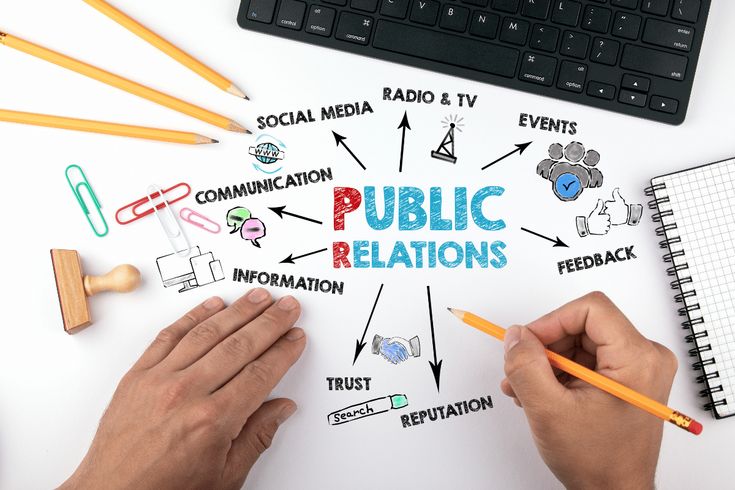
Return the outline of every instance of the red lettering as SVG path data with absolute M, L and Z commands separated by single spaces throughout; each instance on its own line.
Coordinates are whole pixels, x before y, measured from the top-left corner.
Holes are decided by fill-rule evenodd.
M 345 223 L 344 215 L 357 210 L 360 206 L 362 201 L 362 197 L 360 193 L 357 189 L 345 187 L 336 187 L 334 190 L 334 230 L 344 231 Z
M 349 268 L 352 267 L 348 257 L 350 251 L 350 247 L 348 243 L 344 242 L 333 242 L 333 260 L 334 268 L 339 269 L 340 267 Z

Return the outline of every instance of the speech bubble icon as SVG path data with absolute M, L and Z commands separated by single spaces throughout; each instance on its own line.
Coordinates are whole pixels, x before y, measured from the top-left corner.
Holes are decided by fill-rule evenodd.
M 246 240 L 250 240 L 254 246 L 260 248 L 261 246 L 257 240 L 266 236 L 266 228 L 263 222 L 256 218 L 250 218 L 245 221 L 240 229 L 241 237 Z
M 232 227 L 231 234 L 234 234 L 242 228 L 244 222 L 251 218 L 251 212 L 247 209 L 243 207 L 237 207 L 228 211 L 226 221 L 227 219 L 227 226 Z

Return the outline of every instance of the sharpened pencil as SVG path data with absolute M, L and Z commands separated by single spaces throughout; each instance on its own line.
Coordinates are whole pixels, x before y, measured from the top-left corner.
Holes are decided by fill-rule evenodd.
M 130 93 L 154 102 L 174 110 L 227 130 L 236 132 L 249 133 L 251 132 L 233 120 L 161 92 L 67 56 L 0 31 L 0 44 L 10 47 L 76 72 Z
M 157 34 L 104 0 L 83 0 L 100 12 L 135 34 L 219 88 L 233 95 L 249 100 L 245 93 L 236 86 L 229 80 L 206 65 Z
M 555 352 L 546 349 L 546 353 L 551 365 L 608 393 L 647 412 L 663 420 L 671 423 L 696 435 L 701 434 L 703 427 L 699 422 L 609 378 L 587 368 Z M 450 312 L 463 322 L 499 340 L 504 341 L 506 330 L 474 314 L 459 309 L 447 308 Z
M 13 111 L 0 109 L 0 121 L 55 128 L 137 138 L 166 142 L 195 145 L 218 143 L 218 141 L 208 137 L 193 133 L 113 123 L 40 114 Z

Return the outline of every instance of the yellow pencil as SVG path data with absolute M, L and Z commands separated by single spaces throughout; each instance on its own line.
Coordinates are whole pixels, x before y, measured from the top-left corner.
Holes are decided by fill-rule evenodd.
M 664 420 L 672 423 L 696 435 L 700 434 L 703 428 L 701 424 L 695 420 L 617 382 L 585 367 L 559 354 L 547 349 L 546 353 L 551 365 L 608 393 L 645 411 Z M 505 336 L 505 329 L 471 313 L 449 307 L 448 310 L 463 322 L 477 329 L 502 341 Z
M 208 137 L 193 133 L 168 130 L 88 120 L 49 115 L 13 111 L 0 109 L 0 121 L 72 130 L 98 133 L 110 135 L 121 136 L 192 145 L 218 143 L 218 141 Z
M 83 0 L 88 4 L 160 50 L 221 89 L 236 96 L 250 100 L 245 93 L 236 86 L 229 80 L 201 62 L 119 10 L 103 0 Z
M 250 133 L 245 128 L 236 122 L 220 115 L 135 82 L 72 58 L 0 31 L 0 43 L 39 58 L 58 65 L 130 93 L 157 103 L 222 128 L 232 131 Z

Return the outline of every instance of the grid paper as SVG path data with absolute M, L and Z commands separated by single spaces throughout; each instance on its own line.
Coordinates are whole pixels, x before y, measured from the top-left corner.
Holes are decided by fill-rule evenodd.
M 695 290 L 697 295 L 684 300 L 685 306 L 690 307 L 698 304 L 699 308 L 689 313 L 690 320 L 703 318 L 704 322 L 691 328 L 693 334 L 707 331 L 707 336 L 695 341 L 703 361 L 714 359 L 715 363 L 702 368 L 705 374 L 718 375 L 707 381 L 707 387 L 714 392 L 710 395 L 712 403 L 725 401 L 725 405 L 714 407 L 717 418 L 735 415 L 735 159 L 732 159 L 653 179 L 652 186 L 666 185 L 664 189 L 653 191 L 657 200 L 668 197 L 669 202 L 659 203 L 659 212 L 672 210 L 674 215 L 662 218 L 662 225 L 676 224 L 676 228 L 667 233 L 667 239 L 681 236 L 681 241 L 670 245 L 671 252 L 683 251 L 684 255 L 673 259 L 673 266 L 689 265 L 678 273 L 678 279 L 692 277 L 692 282 L 681 286 L 682 293 Z

